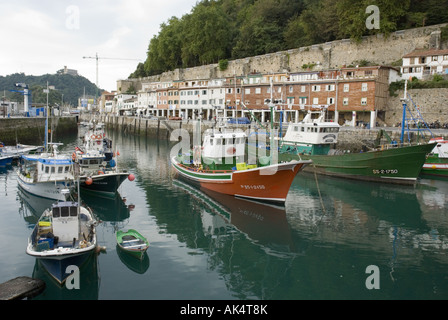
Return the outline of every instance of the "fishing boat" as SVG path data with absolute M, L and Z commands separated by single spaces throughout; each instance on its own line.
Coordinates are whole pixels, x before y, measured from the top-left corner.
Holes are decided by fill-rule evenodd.
M 116 234 L 117 244 L 119 247 L 121 249 L 133 256 L 138 257 L 136 258 L 142 259 L 147 250 L 149 246 L 149 243 L 147 239 L 137 231 L 134 229 L 130 229 L 125 231 L 118 230 Z
M 45 198 L 63 201 L 67 200 L 73 187 L 75 186 L 74 179 L 73 163 L 70 156 L 59 154 L 57 149 L 60 143 L 51 143 L 53 152 L 40 155 L 32 155 L 22 156 L 17 173 L 17 179 L 19 186 L 29 193 Z
M 83 151 L 87 153 L 94 154 L 102 155 L 107 163 L 108 162 L 113 159 L 112 140 L 107 138 L 103 128 L 103 126 L 99 125 L 95 120 L 91 127 L 86 133 L 83 138 Z
M 324 116 L 324 111 L 320 111 L 320 117 L 313 119 L 311 110 L 302 122 L 290 124 L 284 137 L 279 139 L 279 160 L 302 159 L 309 159 L 314 163 L 306 169 L 323 174 L 348 178 L 402 184 L 414 184 L 418 177 L 426 160 L 426 156 L 434 147 L 435 143 L 426 143 L 413 145 L 409 144 L 399 144 L 388 138 L 390 143 L 376 146 L 370 149 L 366 149 L 358 153 L 331 149 L 338 139 L 339 125 L 333 122 L 325 121 Z M 383 131 L 379 131 L 380 135 L 388 135 Z
M 26 253 L 41 260 L 46 269 L 59 283 L 63 283 L 71 273 L 70 269 L 67 269 L 68 266 L 75 266 L 80 267 L 83 263 L 95 249 L 97 244 L 96 231 L 96 222 L 91 211 L 87 208 L 79 205 L 79 202 L 63 201 L 55 203 L 44 211 L 28 240 Z
M 76 156 L 73 158 L 75 163 L 79 164 L 80 176 L 80 185 L 83 190 L 93 192 L 100 193 L 107 196 L 115 196 L 121 184 L 127 179 L 133 181 L 135 176 L 126 171 L 117 169 L 113 159 L 110 167 L 103 162 L 104 158 L 92 155 L 84 154 L 80 155 L 76 152 Z
M 0 155 L 0 167 L 5 167 L 11 165 L 14 158 L 13 156 L 4 156 Z
M 432 151 L 430 152 L 428 156 L 421 172 L 422 176 L 436 176 L 441 177 L 448 178 L 448 140 L 446 140 L 441 137 L 432 138 L 429 142 L 435 142 L 436 144 Z
M 247 137 L 244 132 L 216 132 L 208 130 L 205 134 L 203 146 L 195 145 L 193 151 L 193 160 L 190 153 L 171 157 L 171 162 L 176 174 L 197 184 L 206 189 L 243 198 L 266 202 L 284 203 L 292 183 L 298 172 L 312 162 L 308 160 L 295 160 L 284 163 L 275 163 L 272 157 L 245 157 L 245 142 Z
M 389 138 L 390 143 L 376 146 L 358 153 L 343 151 L 331 148 L 338 140 L 339 125 L 335 123 L 324 120 L 324 114 L 322 110 L 319 117 L 314 120 L 311 116 L 312 112 L 309 112 L 302 122 L 290 124 L 284 137 L 279 140 L 279 159 L 284 160 L 297 159 L 309 159 L 314 163 L 306 169 L 319 173 L 347 178 L 403 184 L 411 184 L 415 183 L 426 160 L 426 156 L 434 147 L 435 143 L 426 143 L 413 145 L 395 143 Z M 379 133 L 385 134 L 384 130 Z
M 80 184 L 82 189 L 107 195 L 114 196 L 120 186 L 127 178 L 132 181 L 135 176 L 124 170 L 119 170 L 112 151 L 112 141 L 106 138 L 103 129 L 94 127 L 85 134 L 83 147 L 76 147 L 72 155 L 72 160 L 79 165 L 80 179 Z
M 4 143 L 0 142 L 0 156 L 11 156 L 16 160 L 21 156 L 23 155 L 32 154 L 43 152 L 44 148 L 43 146 L 26 145 L 22 144 L 17 144 L 14 146 L 5 146 Z

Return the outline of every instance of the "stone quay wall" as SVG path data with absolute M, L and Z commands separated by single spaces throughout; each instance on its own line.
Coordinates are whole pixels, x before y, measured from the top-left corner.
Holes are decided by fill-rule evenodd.
M 122 116 L 111 116 L 107 115 L 97 116 L 93 116 L 89 114 L 83 114 L 81 117 L 82 121 L 89 121 L 94 117 L 99 121 L 105 123 L 107 129 L 114 130 L 127 134 L 160 139 L 168 139 L 173 138 L 176 142 L 179 135 L 172 134 L 173 130 L 180 129 L 187 130 L 191 140 L 195 126 L 195 121 L 159 120 L 151 120 L 143 118 Z M 344 126 L 340 130 L 338 142 L 338 149 L 347 150 L 354 152 L 359 152 L 363 146 L 373 146 L 373 142 L 377 137 L 380 130 L 385 130 L 388 135 L 393 139 L 399 142 L 401 134 L 401 129 L 388 127 L 381 128 L 367 129 Z M 201 128 L 201 133 L 208 129 L 213 128 L 214 121 L 203 121 Z M 245 131 L 250 128 L 250 125 L 229 125 L 228 129 L 239 129 Z M 448 130 L 433 130 L 435 135 L 448 138 Z M 423 132 L 425 139 L 427 142 L 431 135 L 427 132 Z M 417 138 L 417 133 L 411 133 L 411 137 L 415 142 Z M 388 144 L 387 139 L 383 137 L 381 141 L 382 144 Z M 282 129 L 286 130 L 287 125 L 285 124 Z
M 15 117 L 11 118 L 0 118 L 0 141 L 8 145 L 15 145 L 16 143 L 36 145 L 42 145 L 45 139 L 45 123 L 46 119 L 42 117 Z M 73 117 L 51 117 L 48 123 L 53 124 L 53 139 L 56 139 L 70 133 L 76 133 L 78 128 L 77 124 L 78 120 L 74 115 Z
M 438 120 L 441 124 L 448 123 L 448 88 L 435 88 L 431 89 L 412 89 L 408 90 L 408 94 L 410 95 L 412 100 L 408 104 L 413 112 L 414 116 L 418 115 L 414 110 L 413 101 L 418 108 L 425 122 L 429 124 Z M 388 123 L 392 125 L 402 122 L 403 107 L 400 100 L 404 95 L 404 90 L 398 90 L 395 97 L 389 97 L 388 106 L 386 111 Z

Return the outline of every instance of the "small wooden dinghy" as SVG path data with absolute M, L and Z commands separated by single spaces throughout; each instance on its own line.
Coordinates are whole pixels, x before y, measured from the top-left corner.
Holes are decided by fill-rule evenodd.
M 133 229 L 129 229 L 128 231 L 123 231 L 119 230 L 116 235 L 119 248 L 134 256 L 138 257 L 139 259 L 143 259 L 142 258 L 149 246 L 148 240 L 137 231 Z

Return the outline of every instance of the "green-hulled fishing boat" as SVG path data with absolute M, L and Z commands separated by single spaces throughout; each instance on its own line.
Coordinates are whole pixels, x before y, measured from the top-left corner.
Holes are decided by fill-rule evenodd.
M 284 137 L 279 140 L 279 161 L 289 161 L 293 159 L 311 160 L 314 162 L 304 170 L 311 170 L 323 174 L 348 178 L 402 184 L 414 184 L 419 176 L 428 155 L 437 143 L 408 144 L 392 141 L 383 130 L 378 133 L 386 135 L 390 143 L 383 145 L 377 145 L 373 148 L 364 150 L 358 153 L 351 153 L 333 149 L 332 146 L 337 143 L 339 128 L 337 123 L 325 121 L 325 112 L 321 109 L 319 118 L 313 119 L 311 110 L 301 123 L 290 123 Z M 377 140 L 381 140 L 380 134 Z
M 123 231 L 119 230 L 116 235 L 118 247 L 131 255 L 132 255 L 140 259 L 142 259 L 147 250 L 149 246 L 149 243 L 147 239 L 137 231 L 133 229 L 129 229 L 128 231 Z

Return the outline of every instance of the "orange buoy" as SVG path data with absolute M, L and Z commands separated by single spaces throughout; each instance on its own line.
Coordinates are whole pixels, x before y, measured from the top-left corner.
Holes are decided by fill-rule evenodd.
M 136 178 L 135 177 L 133 174 L 129 174 L 128 177 L 129 180 L 132 181 Z
M 88 185 L 90 185 L 94 182 L 93 181 L 91 177 L 88 177 L 85 182 L 87 186 Z

